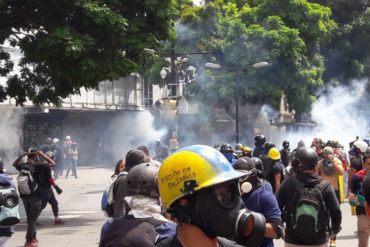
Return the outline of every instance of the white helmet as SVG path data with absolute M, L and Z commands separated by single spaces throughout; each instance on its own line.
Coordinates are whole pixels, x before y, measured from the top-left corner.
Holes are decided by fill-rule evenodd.
M 54 145 L 55 144 L 59 143 L 59 139 L 58 138 L 54 138 L 53 141 Z
M 356 146 L 354 147 L 360 150 L 360 152 L 365 153 L 366 153 L 366 151 L 368 147 L 367 143 L 361 140 L 359 140 L 353 143 L 355 144 L 352 145 Z
M 66 140 L 71 140 L 71 137 L 70 136 L 66 136 Z

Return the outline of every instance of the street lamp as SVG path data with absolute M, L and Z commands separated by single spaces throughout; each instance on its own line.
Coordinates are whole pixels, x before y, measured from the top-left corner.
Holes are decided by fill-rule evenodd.
M 235 68 L 228 67 L 224 67 L 218 64 L 212 63 L 209 62 L 205 64 L 206 67 L 212 69 L 221 69 L 233 71 L 240 71 L 247 70 L 251 68 L 255 69 L 259 69 L 265 67 L 269 65 L 269 63 L 265 61 L 260 62 L 256 63 L 249 67 Z M 236 111 L 236 143 L 239 143 L 239 99 L 240 83 L 239 76 L 238 74 L 237 80 L 236 97 L 235 95 Z

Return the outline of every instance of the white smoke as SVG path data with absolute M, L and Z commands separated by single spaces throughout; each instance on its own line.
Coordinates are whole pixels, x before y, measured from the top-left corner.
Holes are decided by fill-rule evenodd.
M 21 139 L 23 136 L 23 122 L 24 120 L 22 111 L 18 108 L 7 106 L 1 105 L 0 108 L 1 115 L 0 122 L 0 151 L 1 159 L 4 161 L 5 167 L 8 171 L 10 168 L 12 163 L 22 150 L 21 145 Z
M 273 126 L 263 130 L 262 133 L 269 135 L 270 139 L 277 147 L 281 147 L 282 140 L 289 140 L 293 149 L 297 144 L 301 139 L 305 142 L 306 146 L 310 146 L 314 137 L 320 138 L 324 141 L 333 140 L 338 140 L 347 149 L 348 143 L 354 140 L 358 135 L 361 139 L 367 137 L 369 133 L 369 115 L 370 109 L 366 97 L 366 92 L 365 88 L 368 80 L 356 80 L 348 85 L 330 86 L 323 87 L 316 102 L 312 105 L 311 120 L 315 123 L 311 124 L 298 124 L 293 128 L 286 131 L 281 131 L 277 128 Z M 271 108 L 262 107 L 261 112 L 267 123 L 272 115 Z
M 114 119 L 110 122 L 108 127 L 111 132 L 110 139 L 111 137 L 111 151 L 113 155 L 117 158 L 124 158 L 128 151 L 142 145 L 146 145 L 149 149 L 153 143 L 154 144 L 155 140 L 159 138 L 160 139 L 167 134 L 167 129 L 163 128 L 155 129 L 154 124 L 154 119 L 150 112 L 145 110 L 141 112 L 136 112 L 133 114 L 129 114 L 125 113 L 120 117 Z M 154 150 L 150 150 L 153 157 L 155 156 Z
M 367 80 L 356 81 L 347 86 L 329 86 L 327 90 L 328 94 L 320 97 L 318 99 L 314 104 L 311 112 L 312 118 L 318 124 L 314 131 L 324 140 L 337 139 L 344 143 L 347 143 L 355 139 L 355 137 L 365 138 L 368 134 L 369 114 L 370 111 L 365 94 L 365 87 L 367 83 Z

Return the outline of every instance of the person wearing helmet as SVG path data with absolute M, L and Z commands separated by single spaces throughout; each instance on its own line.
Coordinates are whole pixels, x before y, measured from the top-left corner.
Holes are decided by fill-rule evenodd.
M 263 164 L 261 159 L 257 157 L 252 157 L 251 160 L 253 161 L 254 165 L 255 168 L 260 171 L 263 177 L 263 180 L 261 177 L 262 183 L 263 181 L 262 185 L 265 189 L 273 193 L 273 190 L 271 184 L 265 179 L 264 174 L 264 169 Z
M 234 157 L 234 153 L 231 145 L 227 143 L 225 143 L 221 145 L 220 150 L 220 151 L 226 158 L 230 163 L 232 166 L 236 162 L 236 158 Z
M 120 217 L 125 215 L 127 209 L 125 206 L 124 197 L 127 196 L 127 173 L 134 167 L 139 164 L 146 162 L 147 160 L 145 153 L 142 150 L 134 149 L 127 152 L 125 159 L 125 166 L 124 171 L 118 174 L 117 178 L 114 182 L 113 187 L 113 217 Z
M 263 173 L 255 168 L 255 164 L 251 158 L 246 157 L 244 158 L 239 158 L 234 165 L 234 169 L 249 173 L 247 178 L 242 180 L 241 184 L 242 192 L 242 198 L 245 205 L 248 209 L 263 214 L 266 220 L 266 227 L 265 236 L 264 240 L 260 246 L 263 247 L 274 247 L 273 239 L 278 239 L 283 235 L 281 213 L 275 196 L 272 192 L 272 190 L 267 190 L 263 185 L 265 182 L 263 177 Z
M 351 190 L 351 186 L 350 184 L 353 176 L 358 172 L 363 169 L 362 156 L 366 153 L 367 147 L 367 143 L 361 140 L 356 140 L 358 141 L 353 142 L 351 151 L 349 151 L 350 157 L 352 153 L 352 157 L 350 159 L 350 165 L 348 177 L 348 183 L 347 196 L 349 197 L 352 192 Z
M 323 158 L 319 161 L 315 169 L 315 173 L 320 176 L 325 180 L 326 180 L 331 183 L 331 184 L 334 189 L 337 196 L 338 202 L 340 203 L 339 179 L 339 176 L 344 174 L 344 170 L 342 162 L 336 157 L 334 155 L 333 147 L 325 146 L 322 153 Z
M 52 139 L 49 137 L 48 136 L 45 140 L 45 142 L 41 145 L 40 150 L 44 152 L 45 153 L 49 152 L 47 151 L 52 151 Z
M 241 143 L 237 143 L 235 147 L 234 155 L 235 155 L 237 159 L 241 157 L 242 155 L 243 157 L 243 152 L 244 148 L 242 144 Z
M 64 166 L 64 155 L 63 148 L 60 146 L 58 138 L 54 138 L 53 141 L 52 150 L 55 155 L 55 158 L 54 158 L 56 165 L 54 168 L 54 179 L 58 179 L 59 175 L 63 172 Z
M 252 157 L 258 157 L 265 152 L 264 147 L 266 140 L 265 136 L 261 134 L 259 134 L 255 136 L 255 150 L 254 148 Z
M 366 194 L 364 190 L 363 184 L 365 175 L 370 173 L 370 147 L 363 154 L 361 158 L 363 165 L 363 169 L 357 172 L 352 178 L 350 185 L 351 192 L 348 197 L 349 201 L 352 206 L 356 206 L 357 226 L 358 246 L 360 247 L 364 246 L 368 246 L 369 234 L 370 230 L 369 219 L 366 215 L 366 211 L 365 198 Z
M 243 153 L 242 157 L 247 157 L 252 158 L 252 153 L 251 148 L 246 146 L 246 147 L 243 148 Z
M 318 159 L 316 152 L 311 148 L 304 147 L 298 150 L 292 164 L 295 174 L 281 185 L 277 195 L 277 199 L 282 215 L 283 220 L 286 224 L 285 239 L 285 246 L 304 246 L 327 247 L 329 233 L 333 235 L 337 234 L 341 229 L 341 219 L 342 219 L 340 207 L 333 189 L 329 182 L 324 180 L 314 172 Z M 311 201 L 315 202 L 315 210 L 311 210 L 311 213 L 300 214 L 300 209 L 307 204 L 304 204 L 304 193 L 310 194 Z M 328 228 L 330 221 L 330 230 Z
M 174 236 L 176 232 L 176 223 L 170 221 L 161 214 L 161 204 L 159 200 L 159 195 L 157 175 L 159 167 L 153 164 L 145 162 L 137 165 L 130 169 L 126 178 L 127 194 L 124 198 L 128 211 L 124 217 L 112 218 L 105 223 L 102 228 L 99 247 L 118 246 L 145 247 L 153 246 L 159 243 L 164 239 L 170 236 Z
M 286 167 L 290 164 L 289 163 L 290 149 L 289 148 L 290 144 L 289 141 L 284 140 L 282 144 L 283 148 L 280 150 L 281 160 L 285 168 Z
M 282 182 L 284 181 L 285 177 L 284 167 L 282 163 L 281 162 L 281 158 L 279 150 L 275 148 L 271 148 L 269 151 L 268 155 L 269 161 L 269 169 L 266 177 L 267 181 L 271 184 L 273 189 L 273 193 L 276 194 Z
M 193 145 L 181 149 L 170 156 L 163 162 L 158 174 L 158 184 L 160 195 L 164 210 L 178 223 L 177 232 L 174 237 L 164 240 L 167 244 L 161 246 L 184 246 L 188 247 L 209 246 L 241 246 L 227 239 L 234 239 L 239 243 L 249 247 L 259 246 L 265 233 L 265 220 L 263 215 L 247 210 L 241 198 L 239 186 L 239 180 L 248 174 L 234 170 L 226 158 L 218 151 L 211 147 L 202 145 Z

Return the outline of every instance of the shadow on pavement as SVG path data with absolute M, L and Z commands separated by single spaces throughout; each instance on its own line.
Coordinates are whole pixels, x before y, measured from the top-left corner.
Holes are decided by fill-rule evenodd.
M 342 236 L 337 236 L 336 239 L 339 240 L 344 240 L 355 239 L 359 238 L 355 235 L 346 235 Z
M 37 232 L 40 232 L 41 234 L 44 229 L 48 229 L 48 235 L 49 233 L 56 234 L 68 234 L 72 231 L 75 232 L 79 230 L 77 229 L 81 229 L 85 226 L 95 226 L 99 228 L 101 228 L 100 223 L 101 225 L 101 218 L 88 218 L 88 215 L 83 215 L 82 217 L 70 218 L 65 219 L 64 220 L 62 216 L 60 216 L 64 223 L 63 225 L 54 225 L 54 219 L 53 217 L 47 218 L 42 218 L 37 221 L 42 225 L 36 227 Z M 21 223 L 15 226 L 15 231 L 21 231 L 26 232 L 27 228 L 27 226 L 26 222 L 21 222 Z M 54 229 L 54 231 L 50 231 L 50 229 Z M 100 222 L 97 225 L 96 222 Z M 69 229 L 72 228 L 74 229 Z

